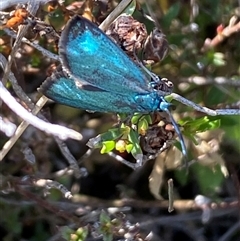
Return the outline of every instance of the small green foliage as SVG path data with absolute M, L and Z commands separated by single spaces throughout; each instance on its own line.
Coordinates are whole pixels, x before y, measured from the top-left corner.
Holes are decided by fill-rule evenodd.
M 137 113 L 136 114 L 135 113 L 131 119 L 131 123 L 135 125 L 139 122 L 139 120 L 143 115 L 144 114 Z
M 144 135 L 146 134 L 147 128 L 148 130 L 149 125 L 148 121 L 144 118 L 142 118 L 139 122 L 137 126 L 138 132 L 139 134 Z
M 76 232 L 76 234 L 78 237 L 78 241 L 84 241 L 87 237 L 88 233 L 88 229 L 83 227 L 79 228 L 78 228 Z
M 100 232 L 103 236 L 103 240 L 106 241 L 112 241 L 113 239 L 113 229 L 114 227 L 109 216 L 108 216 L 106 212 L 102 211 L 100 217 Z
M 107 153 L 111 152 L 114 148 L 121 153 L 126 151 L 134 156 L 135 159 L 142 159 L 142 151 L 139 142 L 139 135 L 145 135 L 147 130 L 149 126 L 152 122 L 151 115 L 135 114 L 131 119 L 131 124 L 135 126 L 129 126 L 123 123 L 122 123 L 121 127 L 111 129 L 95 138 L 91 139 L 88 145 L 92 148 L 101 148 L 101 153 Z M 120 119 L 126 119 L 126 115 L 122 115 Z
M 171 102 L 173 99 L 174 98 L 170 95 L 168 95 L 164 97 L 167 102 Z
M 92 142 L 87 144 L 92 148 L 102 148 L 103 143 L 108 146 L 105 148 L 109 149 L 112 144 L 113 143 L 107 143 L 110 141 L 114 141 L 119 139 L 123 136 L 128 134 L 129 130 L 129 128 L 127 127 L 120 128 L 122 127 L 118 128 L 114 128 L 110 129 L 106 132 L 101 134 L 94 138 L 89 142 Z M 107 152 L 102 152 L 105 153 Z
M 183 126 L 191 133 L 202 132 L 219 128 L 221 124 L 219 117 L 218 117 L 205 116 L 200 118 L 194 119 L 189 118 L 181 120 L 179 123 L 182 127 Z
M 184 127 L 184 129 L 183 134 L 187 136 L 195 142 L 196 145 L 197 143 L 194 137 L 195 133 L 203 132 L 219 128 L 221 124 L 221 121 L 219 117 L 204 116 L 206 117 L 196 118 L 198 119 L 187 118 L 183 119 L 180 121 L 179 122 L 180 125 Z
M 62 236 L 65 240 L 70 241 L 82 241 L 86 240 L 88 234 L 88 230 L 87 227 L 82 227 L 78 228 L 75 232 L 74 230 L 69 228 L 70 227 L 65 227 L 62 231 Z
M 135 159 L 139 159 L 140 156 L 142 156 L 142 150 L 139 143 L 139 136 L 137 132 L 132 129 L 131 130 L 128 136 L 129 141 L 133 144 L 132 151 L 131 149 L 131 154 L 133 155 Z
M 37 55 L 32 55 L 31 59 L 31 63 L 32 67 L 39 67 L 41 63 L 41 60 L 39 56 Z
M 60 29 L 64 23 L 64 16 L 61 10 L 59 9 L 54 10 L 51 14 L 50 14 L 46 17 L 46 21 L 50 22 L 52 26 L 56 29 Z
M 69 240 L 70 239 L 70 235 L 75 232 L 74 231 L 74 230 L 69 228 L 69 226 L 68 228 L 67 226 L 63 228 L 62 231 L 62 236 L 65 240 Z
M 133 149 L 134 145 L 131 143 L 130 143 L 126 145 L 126 150 L 129 154 Z
M 152 120 L 150 115 L 146 115 L 135 113 L 131 120 L 131 122 L 132 124 L 137 126 L 138 133 L 142 135 L 145 135 L 147 130 L 149 126 L 149 124 L 152 124 Z
M 101 153 L 108 153 L 115 149 L 121 153 L 125 151 L 132 154 L 134 158 L 138 160 L 142 158 L 143 153 L 140 145 L 139 140 L 140 135 L 145 135 L 147 131 L 149 126 L 152 122 L 150 115 L 135 114 L 131 119 L 131 123 L 135 126 L 128 126 L 123 123 L 120 128 L 115 128 L 111 129 L 104 133 L 99 135 L 98 141 L 93 141 L 95 144 L 91 147 L 97 148 L 101 148 Z M 188 137 L 196 144 L 198 143 L 193 136 L 197 133 L 215 129 L 220 127 L 221 123 L 220 117 L 205 116 L 197 119 L 188 118 L 182 119 L 179 123 L 184 129 L 183 134 Z M 180 144 L 176 143 L 176 146 L 180 149 Z
M 102 148 L 100 152 L 102 153 L 100 154 L 108 153 L 112 151 L 115 147 L 115 141 L 111 140 L 110 141 L 106 141 L 102 142 Z
M 226 65 L 226 62 L 224 58 L 225 58 L 224 54 L 220 52 L 216 52 L 212 49 L 208 51 L 206 55 L 202 58 L 201 62 L 206 65 L 212 64 L 217 67 L 220 67 Z

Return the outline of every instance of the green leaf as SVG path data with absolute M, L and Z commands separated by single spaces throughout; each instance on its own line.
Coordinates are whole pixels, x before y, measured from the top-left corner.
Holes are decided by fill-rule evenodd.
M 129 134 L 128 136 L 128 140 L 132 143 L 133 147 L 132 148 L 131 153 L 136 160 L 142 160 L 143 154 L 142 155 L 142 150 L 139 143 L 139 136 L 137 132 L 131 129 Z
M 108 153 L 114 149 L 115 147 L 115 141 L 105 141 L 103 142 L 102 143 L 102 148 L 100 152 L 101 154 Z
M 106 132 L 99 135 L 95 137 L 90 139 L 87 144 L 90 148 L 101 148 L 103 146 L 103 142 L 112 141 L 116 140 L 120 138 L 124 135 L 126 135 L 127 136 L 129 132 L 129 127 L 126 126 L 122 128 L 115 128 L 111 129 Z
M 110 234 L 103 234 L 103 241 L 112 241 L 113 239 L 113 234 L 109 233 Z
M 131 123 L 133 124 L 137 124 L 139 121 L 139 119 L 144 115 L 142 114 L 136 113 L 136 115 L 135 113 L 131 119 Z
M 172 94 L 168 95 L 164 97 L 167 102 L 171 102 L 173 99 L 174 98 L 170 95 Z
M 141 119 L 138 124 L 138 133 L 143 134 L 144 133 L 145 134 L 149 126 L 149 124 L 147 120 L 146 119 L 146 118 L 142 119 Z
M 214 105 L 218 105 L 220 103 L 224 103 L 226 100 L 226 94 L 223 90 L 216 86 L 212 86 L 206 97 L 206 104 L 210 106 Z M 227 98 L 230 99 L 230 96 Z
M 32 55 L 31 58 L 31 63 L 32 67 L 39 67 L 41 63 L 41 61 L 40 56 L 36 55 Z
M 103 240 L 106 241 L 112 241 L 113 239 L 111 219 L 110 218 L 107 214 L 106 212 L 102 211 L 100 215 L 100 232 L 101 232 L 103 236 Z
M 74 230 L 69 228 L 69 227 L 66 226 L 61 229 L 62 237 L 66 240 L 70 240 L 70 235 L 75 232 Z
M 136 4 L 136 0 L 133 0 L 127 7 L 123 12 L 124 14 L 132 16 L 135 11 L 137 2 Z
M 147 124 L 152 124 L 152 120 L 151 115 L 145 115 L 145 120 L 149 123 Z
M 100 220 L 99 220 L 101 224 L 108 222 L 112 221 L 111 220 L 109 216 L 106 212 L 102 210 L 100 216 Z
M 117 128 L 111 129 L 106 132 L 102 134 L 100 134 L 101 140 L 104 141 L 111 140 L 115 140 L 119 138 L 126 132 L 128 132 L 128 128 L 126 127 L 124 128 Z
M 195 119 L 194 120 L 189 118 L 184 120 L 182 120 L 178 123 L 185 128 L 183 129 L 188 131 L 187 132 L 187 133 L 191 133 L 202 132 L 219 128 L 221 124 L 219 117 L 216 117 L 206 116 L 201 118 Z
M 129 154 L 131 152 L 134 146 L 131 142 L 130 144 L 126 145 L 126 150 Z
M 174 4 L 168 9 L 168 11 L 164 16 L 162 20 L 161 24 L 165 26 L 163 27 L 169 27 L 171 24 L 172 20 L 176 18 L 178 16 L 180 9 L 180 3 L 178 2 Z
M 176 169 L 174 172 L 174 176 L 179 183 L 183 186 L 186 185 L 188 180 L 188 176 L 185 169 Z
M 87 238 L 88 234 L 88 230 L 87 227 L 81 227 L 77 229 L 76 233 L 78 237 L 78 241 L 83 241 Z
M 131 123 L 135 125 L 139 124 L 139 122 L 143 121 L 143 120 L 149 124 L 152 124 L 152 119 L 150 115 L 146 115 L 139 113 L 135 113 L 131 119 Z
M 204 166 L 198 163 L 196 163 L 191 166 L 191 167 L 193 171 L 194 175 L 198 182 L 198 184 L 201 190 L 201 194 L 212 197 L 215 196 L 216 191 L 218 190 L 222 183 L 225 178 L 224 177 L 222 173 L 219 165 L 217 165 L 212 169 L 206 166 Z

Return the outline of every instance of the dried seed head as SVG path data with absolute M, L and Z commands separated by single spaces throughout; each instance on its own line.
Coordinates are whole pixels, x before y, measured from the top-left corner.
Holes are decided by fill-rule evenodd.
M 156 28 L 151 32 L 149 36 L 148 36 L 146 28 L 144 24 L 137 21 L 131 16 L 125 15 L 121 15 L 112 23 L 106 33 L 109 37 L 113 39 L 115 43 L 116 43 L 133 59 L 135 59 L 135 53 L 143 50 L 144 55 L 143 56 L 144 60 L 150 61 L 154 63 L 162 60 L 166 55 L 168 51 L 168 43 L 164 34 L 160 30 Z
M 147 31 L 145 25 L 139 22 L 132 17 L 130 16 L 125 15 L 121 15 L 111 24 L 109 28 L 106 32 L 106 34 L 110 37 L 132 58 L 134 57 L 134 53 L 142 49 L 144 43 L 147 37 Z
M 144 154 L 147 158 L 151 156 L 154 158 L 159 154 L 170 147 L 172 143 L 175 138 L 175 131 L 170 122 L 164 118 L 158 113 L 154 113 L 152 119 L 153 117 L 153 124 L 149 125 L 149 127 L 145 135 L 140 137 L 140 144 L 144 152 Z
M 166 55 L 168 51 L 168 43 L 165 35 L 159 29 L 155 28 L 150 34 L 147 39 L 144 45 L 144 59 L 149 60 L 153 60 L 151 61 L 157 62 L 161 61 Z

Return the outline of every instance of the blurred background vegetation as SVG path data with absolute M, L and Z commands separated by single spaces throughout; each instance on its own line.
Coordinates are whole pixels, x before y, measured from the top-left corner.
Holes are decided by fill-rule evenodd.
M 238 241 L 240 236 L 239 205 L 240 195 L 240 116 L 225 116 L 209 117 L 173 100 L 176 109 L 172 111 L 175 118 L 182 124 L 190 157 L 188 170 L 181 167 L 181 154 L 176 147 L 171 147 L 156 158 L 147 162 L 137 170 L 133 170 L 107 154 L 100 154 L 99 149 L 86 153 L 88 140 L 110 129 L 118 121 L 115 114 L 91 113 L 50 102 L 43 108 L 42 113 L 50 122 L 70 127 L 83 134 L 83 141 L 66 140 L 66 144 L 82 169 L 88 173 L 80 178 L 76 178 L 58 147 L 53 137 L 30 126 L 0 163 L 1 179 L 0 212 L 0 240 L 30 240 L 35 241 L 52 240 L 109 240 L 220 241 Z M 166 77 L 174 83 L 174 92 L 196 103 L 213 109 L 240 108 L 240 64 L 240 3 L 234 0 L 198 1 L 151 0 L 134 2 L 126 11 L 131 13 L 134 19 L 145 25 L 149 35 L 156 25 L 165 34 L 169 47 L 168 55 L 162 60 L 151 62 L 151 70 L 162 77 Z M 25 34 L 26 38 L 57 54 L 59 36 L 68 19 L 75 14 L 81 14 L 100 24 L 117 5 L 117 1 L 68 1 L 58 5 L 56 0 L 41 6 L 35 15 L 16 19 L 15 10 L 26 6 L 14 5 L 1 11 L 0 51 L 7 59 L 11 52 L 14 40 L 6 33 L 7 29 L 15 32 L 30 19 L 39 21 L 37 29 L 31 25 Z M 16 52 L 11 69 L 24 92 L 35 102 L 41 96 L 36 90 L 59 64 L 26 43 L 22 43 Z M 6 105 L 2 104 L 1 109 L 2 118 L 18 125 L 22 122 Z M 122 153 L 114 152 L 130 163 L 135 163 L 134 157 L 126 152 Z M 8 81 L 5 85 L 19 103 L 26 105 L 14 92 L 12 84 Z M 169 203 L 169 192 L 173 193 L 174 201 L 174 211 L 168 213 Z M 9 138 L 1 132 L 0 146 L 2 148 Z M 168 184 L 172 178 L 174 185 L 171 191 Z M 67 199 L 68 194 L 67 190 L 71 191 L 72 197 Z M 146 15 L 154 19 L 155 23 L 149 20 Z M 1 79 L 5 71 L 1 71 Z

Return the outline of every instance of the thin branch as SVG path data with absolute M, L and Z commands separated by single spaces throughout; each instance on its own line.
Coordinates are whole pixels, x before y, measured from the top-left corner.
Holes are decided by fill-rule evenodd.
M 217 33 L 217 34 L 213 39 L 209 39 L 209 38 L 205 40 L 204 46 L 202 47 L 201 51 L 204 52 L 209 49 L 212 48 L 216 47 L 218 45 L 222 42 L 227 38 L 231 36 L 231 35 L 240 31 L 240 22 L 237 23 L 237 18 L 238 17 L 234 16 L 230 19 L 230 22 L 228 26 L 224 28 L 221 32 Z
M 74 172 L 75 177 L 78 178 L 86 175 L 86 171 L 80 170 L 76 160 L 70 152 L 65 143 L 61 140 L 56 137 L 54 137 L 58 145 L 61 152 L 69 163 L 71 168 Z M 35 106 L 35 105 L 19 85 L 13 73 L 10 71 L 9 75 L 9 79 L 15 92 L 22 101 L 27 105 L 30 110 L 34 110 Z M 5 156 L 15 143 L 21 135 L 28 125 L 28 123 L 26 123 L 26 125 L 19 127 L 21 131 L 15 133 L 15 135 L 4 145 L 3 150 L 2 154 L 2 158 Z M 5 58 L 1 53 L 0 56 L 0 64 L 4 70 L 7 63 L 7 62 Z M 40 114 L 39 113 L 39 117 L 44 120 L 48 122 L 44 116 Z M 46 96 L 43 98 L 47 100 Z M 20 133 L 17 136 L 16 133 Z M 14 134 L 13 132 L 11 136 Z
M 31 165 L 35 165 L 36 163 L 36 158 L 31 148 L 28 147 L 30 146 L 25 146 L 21 148 L 21 152 L 23 153 L 24 157 L 25 160 Z
M 108 16 L 100 25 L 99 27 L 102 31 L 106 31 L 107 29 L 110 25 L 124 10 L 132 1 L 133 0 L 122 0 L 117 6 Z
M 2 79 L 3 86 L 4 85 L 5 85 L 7 81 L 11 68 L 12 64 L 14 60 L 15 55 L 21 43 L 21 40 L 27 31 L 29 26 L 27 25 L 20 25 L 19 28 L 17 35 L 17 37 L 12 48 L 12 50 L 8 58 L 8 62 L 6 66 L 5 67 L 4 71 L 4 75 Z M 34 16 L 36 13 L 38 9 L 39 5 L 37 2 L 31 2 L 31 4 L 29 4 L 27 9 L 30 13 L 30 14 Z M 2 3 L 1 4 L 2 6 Z
M 27 105 L 29 109 L 33 109 L 34 108 L 34 104 L 31 99 L 27 96 L 21 87 L 18 83 L 14 75 L 10 70 L 8 78 L 10 81 L 12 85 L 12 87 L 15 92 L 21 101 L 22 101 Z M 7 65 L 7 61 L 5 57 L 0 53 L 0 65 L 4 71 Z
M 33 115 L 34 114 L 38 113 L 38 112 L 46 102 L 48 99 L 45 97 L 41 97 L 37 104 L 36 105 L 36 110 L 33 111 L 33 114 L 29 112 L 15 100 L 15 99 L 8 91 L 3 85 L 0 81 L 1 98 L 9 107 L 11 109 L 19 116 L 23 119 L 25 120 L 18 128 L 15 133 L 14 137 L 18 139 L 19 137 L 26 128 L 28 125 L 28 123 L 31 124 L 41 130 L 59 137 L 61 139 L 65 139 L 70 138 L 78 140 L 82 140 L 82 135 L 79 133 L 75 131 L 65 127 L 58 125 L 51 124 L 44 121 Z M 0 154 L 1 161 L 4 155 L 3 151 L 5 150 L 4 148 Z
M 63 185 L 56 181 L 54 181 L 47 179 L 35 179 L 37 180 L 33 180 L 33 184 L 36 186 L 41 187 L 43 187 L 47 189 L 56 189 L 60 191 L 64 196 L 64 197 L 68 199 L 72 198 L 72 195 L 70 191 Z
M 7 1 L 3 0 L 5 1 L 1 1 L 0 6 L 0 10 L 4 10 L 5 9 L 13 6 L 19 4 L 28 4 L 26 3 L 30 4 L 34 3 L 35 4 L 39 4 L 37 5 L 41 4 L 43 5 L 49 2 L 50 1 L 52 0 L 5 0 Z
M 79 168 L 79 167 L 78 163 L 74 157 L 71 153 L 66 144 L 61 140 L 57 138 L 55 138 L 55 142 L 56 141 L 61 152 L 64 157 L 65 157 L 69 164 L 71 169 L 74 171 L 74 174 L 76 178 L 79 178 L 87 175 L 87 172 L 85 168 Z
M 16 125 L 7 120 L 4 120 L 1 116 L 0 119 L 0 132 L 1 130 L 4 134 L 5 132 L 5 135 L 9 137 L 13 135 L 16 129 Z
M 59 56 L 47 50 L 41 46 L 36 43 L 30 41 L 26 38 L 24 37 L 20 40 L 24 43 L 25 43 L 38 50 L 45 56 L 49 57 L 49 58 L 57 61 L 61 61 L 59 59 Z M 17 39 L 17 35 L 14 32 L 9 29 L 5 28 L 7 29 L 4 29 L 4 32 L 13 38 Z
M 69 210 L 69 212 L 73 212 L 80 206 L 85 207 L 87 206 L 92 208 L 90 209 L 95 209 L 100 207 L 103 208 L 113 207 L 120 208 L 124 208 L 128 207 L 129 208 L 134 207 L 135 209 L 154 208 L 159 208 L 168 209 L 169 204 L 169 200 L 155 200 L 149 201 L 138 199 L 133 199 L 127 198 L 121 199 L 107 200 L 85 195 L 82 194 L 80 195 L 77 194 L 72 197 L 72 202 L 50 202 L 60 208 L 65 210 Z M 173 206 L 175 210 L 182 212 L 194 210 L 202 210 L 205 204 L 201 205 L 197 204 L 195 200 L 190 199 L 186 200 L 176 199 L 175 198 Z M 212 211 L 229 210 L 238 210 L 239 206 L 239 201 L 235 200 L 227 201 L 224 200 L 218 203 L 214 202 L 209 203 L 209 207 Z M 23 185 L 24 183 L 21 181 L 15 181 L 15 183 Z M 17 205 L 17 202 L 16 204 L 8 199 L 12 204 Z M 31 205 L 31 203 L 27 203 L 27 205 Z M 5 182 L 10 180 L 7 179 Z
M 29 191 L 26 190 L 20 187 L 18 184 L 12 183 L 13 186 L 16 192 L 25 197 L 29 200 L 33 200 L 39 206 L 40 206 L 45 209 L 50 211 L 50 212 L 54 213 L 54 215 L 61 217 L 69 221 L 70 220 L 81 225 L 81 221 L 75 216 L 66 211 L 61 210 L 48 202 Z
M 174 203 L 173 188 L 173 179 L 169 179 L 168 182 L 168 193 L 169 201 L 168 212 L 170 212 L 174 211 Z
M 217 240 L 220 241 L 229 241 L 231 237 L 235 235 L 235 233 L 239 232 L 240 228 L 240 221 L 238 221 L 235 225 L 231 226 L 231 228 L 219 239 Z
M 138 163 L 138 160 L 136 163 L 132 163 L 126 160 L 119 155 L 118 155 L 113 152 L 106 153 L 108 154 L 108 155 L 114 158 L 118 161 L 131 168 L 134 170 L 135 170 L 141 166 L 142 165 Z
M 221 76 L 213 78 L 200 76 L 190 76 L 192 77 L 185 78 L 181 78 L 180 81 L 181 82 L 193 83 L 200 86 L 203 85 L 215 84 L 220 85 L 227 85 L 236 87 L 240 87 L 240 79 L 228 78 Z

